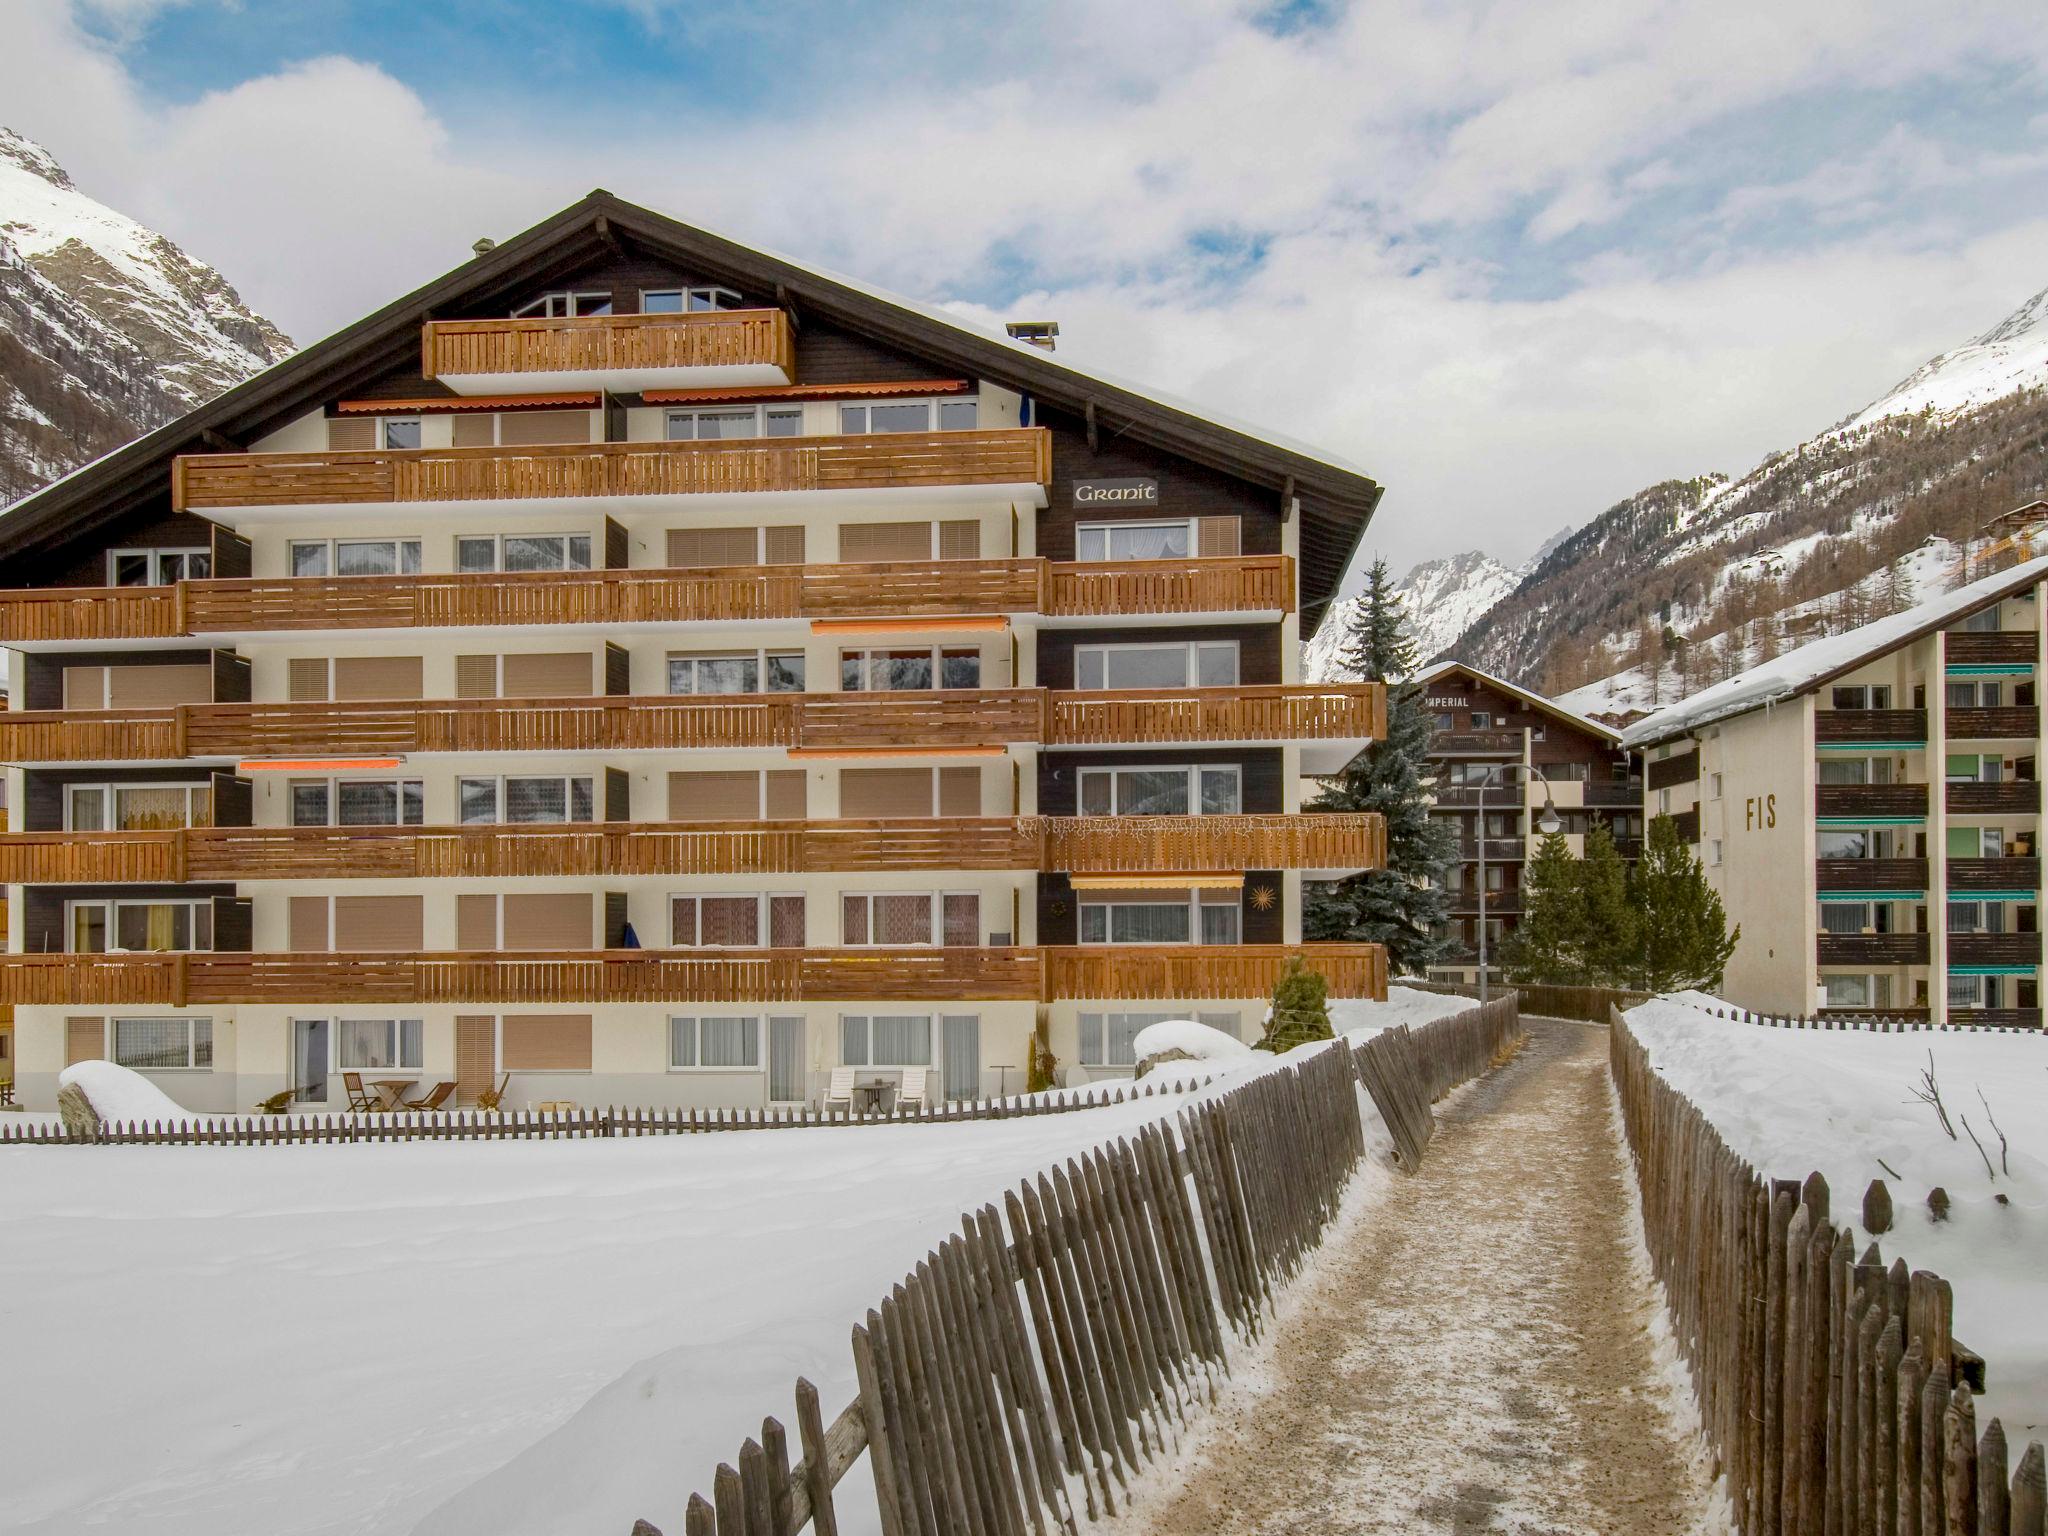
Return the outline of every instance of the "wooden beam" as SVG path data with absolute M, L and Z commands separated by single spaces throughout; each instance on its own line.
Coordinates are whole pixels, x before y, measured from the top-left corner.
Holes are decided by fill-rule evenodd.
M 1282 490 L 1280 512 L 1283 525 L 1293 520 L 1297 501 L 1295 478 L 1291 475 L 1286 478 Z
M 200 440 L 203 445 L 217 453 L 239 453 L 245 451 L 245 445 L 211 428 L 201 430 Z
M 1091 397 L 1084 402 L 1084 413 L 1087 445 L 1091 454 L 1099 452 L 1099 439 L 1095 400 Z
M 797 307 L 795 298 L 785 283 L 777 282 L 774 289 L 776 304 L 788 315 L 788 322 L 792 333 L 799 333 L 801 329 L 801 317 Z

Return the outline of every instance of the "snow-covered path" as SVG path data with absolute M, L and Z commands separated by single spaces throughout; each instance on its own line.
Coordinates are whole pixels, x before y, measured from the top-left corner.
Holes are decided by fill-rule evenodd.
M 1529 1047 L 1440 1110 L 1438 1133 L 1421 1168 L 1339 1233 L 1271 1340 L 1256 1379 L 1229 1391 L 1175 1466 L 1156 1472 L 1121 1526 L 1127 1536 L 1309 1531 L 1336 1533 L 1493 1532 L 1660 1536 L 1722 1531 L 1701 1471 L 1651 1334 L 1657 1315 L 1638 1254 L 1632 1181 L 1611 1113 L 1605 1029 L 1531 1019 Z

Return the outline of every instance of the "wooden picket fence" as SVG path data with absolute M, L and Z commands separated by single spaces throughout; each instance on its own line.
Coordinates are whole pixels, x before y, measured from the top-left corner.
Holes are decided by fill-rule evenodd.
M 2010 1480 L 2005 1432 L 1995 1418 L 1979 1438 L 1969 1377 L 1982 1386 L 1983 1362 L 1953 1340 L 1951 1287 L 1931 1271 L 1909 1271 L 1902 1258 L 1886 1268 L 1874 1241 L 1858 1256 L 1853 1225 L 1830 1221 L 1828 1186 L 1817 1172 L 1800 1182 L 1768 1179 L 1730 1148 L 1704 1113 L 1653 1071 L 1646 1051 L 1618 1009 L 1612 1014 L 1611 1067 L 1639 1180 L 1647 1244 L 1698 1397 L 1707 1443 L 1720 1464 L 1739 1530 L 1753 1536 L 2044 1536 L 2048 1472 L 2040 1442 L 2030 1444 Z
M 811 1382 L 795 1383 L 799 1460 L 792 1466 L 788 1431 L 772 1416 L 712 1478 L 712 1497 L 692 1494 L 682 1517 L 685 1536 L 790 1536 L 806 1527 L 838 1536 L 834 1489 L 864 1451 L 870 1455 L 883 1536 L 1036 1536 L 1114 1514 L 1128 1503 L 1133 1476 L 1172 1446 L 1229 1372 L 1229 1345 L 1261 1334 L 1280 1288 L 1303 1267 L 1336 1213 L 1346 1183 L 1365 1151 L 1356 1087 L 1361 1053 L 1338 1046 L 1181 1110 L 1176 1125 L 1155 1120 L 1025 1183 L 969 1216 L 851 1330 L 858 1396 L 827 1426 Z M 1510 996 L 1480 1024 L 1470 1014 L 1386 1033 L 1368 1047 L 1376 1059 L 1407 1055 L 1394 1074 L 1409 1096 L 1486 1066 L 1516 1029 Z M 634 1536 L 661 1536 L 644 1519 Z
M 2022 1034 L 2048 1038 L 2040 1027 L 2018 1024 L 1933 1022 L 1928 1017 L 1866 1014 L 1782 1015 L 1755 1012 L 1730 1005 L 1700 1010 L 1714 1017 L 1760 1026 L 1784 1029 L 1870 1033 L 1936 1032 L 1970 1034 Z
M 1414 1172 L 1435 1130 L 1432 1104 L 1453 1086 L 1482 1074 L 1523 1033 L 1517 996 L 1511 993 L 1468 1011 L 1432 1022 L 1428 1047 L 1418 1050 L 1409 1026 L 1400 1026 L 1368 1039 L 1355 1049 L 1356 1068 L 1392 1136 L 1397 1166 L 1406 1172 Z
M 256 1146 L 407 1141 L 577 1139 L 784 1129 L 950 1123 L 1066 1113 L 1115 1105 L 1163 1092 L 1154 1084 L 1135 1084 L 1103 1092 L 1071 1091 L 1047 1097 L 1024 1096 L 939 1102 L 915 1111 L 855 1114 L 802 1107 L 727 1110 L 598 1108 L 556 1112 L 455 1112 L 304 1116 L 233 1116 L 181 1122 L 102 1122 L 96 1135 L 74 1135 L 59 1124 L 0 1125 L 0 1145 L 117 1145 Z
M 1606 1024 L 1612 1007 L 1628 1008 L 1649 1000 L 1652 994 L 1604 987 L 1549 985 L 1517 982 L 1507 992 L 1520 997 L 1519 1011 L 1524 1015 Z M 1476 984 L 1395 977 L 1394 985 L 1447 995 L 1477 997 Z M 1499 988 L 1492 988 L 1496 995 L 1507 995 Z

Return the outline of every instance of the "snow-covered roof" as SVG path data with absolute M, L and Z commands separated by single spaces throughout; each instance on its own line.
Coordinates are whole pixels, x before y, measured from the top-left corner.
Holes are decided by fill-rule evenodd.
M 1612 743 L 1620 743 L 1620 733 L 1550 698 L 1531 691 L 1498 676 L 1461 661 L 1447 660 L 1435 663 L 1418 674 L 1417 683 L 1426 684 L 1452 672 L 1460 672 L 1512 696 L 1532 708 Z
M 1938 598 L 1839 635 L 1827 637 L 1796 648 L 1652 714 L 1628 727 L 1621 737 L 1623 747 L 1637 751 L 1715 722 L 1806 694 L 1831 679 L 1947 625 L 1994 600 L 2048 578 L 2048 557 L 2032 560 L 1955 589 Z

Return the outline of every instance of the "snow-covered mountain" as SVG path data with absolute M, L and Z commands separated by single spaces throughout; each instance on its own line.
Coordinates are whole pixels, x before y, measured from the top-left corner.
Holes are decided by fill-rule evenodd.
M 267 320 L 250 310 L 218 271 L 187 256 L 174 242 L 81 193 L 47 150 L 11 130 L 0 128 L 0 503 L 10 502 L 291 354 L 294 344 Z
M 1927 412 L 1946 416 L 2048 382 L 2048 289 L 2043 290 L 1990 330 L 1959 347 L 1936 356 L 1846 423 L 1845 431 L 1861 428 L 1887 417 Z

